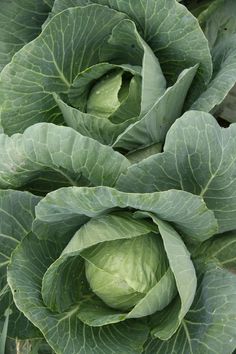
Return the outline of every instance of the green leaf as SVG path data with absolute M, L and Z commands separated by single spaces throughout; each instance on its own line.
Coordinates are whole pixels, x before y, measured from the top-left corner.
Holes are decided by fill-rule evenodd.
M 128 85 L 128 80 L 126 81 L 124 80 L 123 88 L 124 89 L 119 92 L 119 94 L 124 96 L 125 91 L 127 91 L 127 96 L 122 98 L 123 99 L 122 103 L 119 107 L 113 114 L 111 117 L 112 121 L 117 124 L 121 122 L 125 122 L 130 119 L 134 119 L 132 120 L 138 119 L 135 117 L 139 117 L 140 109 L 141 86 L 142 78 L 137 75 L 130 79 L 129 86 Z M 125 90 L 125 86 L 126 84 L 126 88 Z M 124 77 L 125 79 L 125 74 Z
M 149 315 L 151 315 L 157 311 L 163 310 L 171 301 L 177 294 L 175 280 L 172 272 L 169 267 L 165 273 L 155 286 L 148 292 L 144 298 L 139 301 L 135 307 L 131 310 L 127 316 L 127 318 L 137 318 Z
M 38 202 L 39 202 L 40 198 L 34 196 L 29 193 L 25 192 L 11 191 L 0 191 L 0 216 L 1 220 L 0 227 L 0 247 L 1 251 L 0 256 L 0 268 L 6 272 L 6 268 L 9 262 L 12 251 L 16 248 L 27 233 L 31 230 L 31 226 L 34 218 L 34 209 Z
M 151 49 L 140 37 L 140 40 L 143 45 L 144 50 L 144 54 L 142 66 L 142 75 L 143 79 L 142 96 L 141 110 L 141 114 L 145 114 L 153 105 L 164 93 L 166 88 L 166 81 L 161 69 L 159 62 L 157 58 L 154 54 Z
M 168 130 L 174 122 L 181 114 L 186 96 L 193 79 L 196 73 L 197 66 L 195 66 L 182 72 L 174 85 L 168 88 L 160 99 L 158 99 L 146 114 L 138 121 L 132 124 L 121 134 L 117 138 L 112 147 L 118 148 L 120 147 L 128 150 L 133 150 L 159 143 L 163 143 Z
M 190 254 L 180 236 L 173 227 L 164 221 L 159 219 L 151 213 L 143 212 L 136 213 L 138 217 L 143 217 L 147 216 L 151 217 L 154 223 L 158 225 L 159 231 L 162 238 L 164 246 L 169 263 L 170 268 L 174 276 L 179 296 L 166 308 L 161 312 L 156 313 L 151 320 L 153 328 L 151 333 L 155 336 L 163 340 L 169 340 L 177 330 L 189 309 L 192 304 L 195 295 L 197 284 L 197 280 L 194 267 L 190 257 Z M 169 287 L 173 292 L 173 286 Z
M 236 344 L 235 330 L 236 322 L 236 275 L 224 269 L 213 263 L 205 264 L 204 275 L 199 280 L 198 290 L 193 305 L 183 321 L 179 329 L 173 337 L 167 341 L 163 341 L 151 339 L 147 342 L 144 352 L 146 354 L 158 353 L 159 354 L 173 354 L 177 353 L 188 354 L 202 353 L 206 354 L 219 353 L 230 354 L 234 351 Z
M 169 224 L 154 217 L 153 220 L 157 223 L 160 233 L 161 234 L 171 269 L 174 275 L 181 303 L 180 309 L 177 318 L 173 315 L 169 317 L 163 326 L 162 321 L 153 328 L 152 333 L 154 336 L 164 340 L 170 339 L 179 327 L 183 319 L 191 307 L 195 294 L 197 286 L 197 280 L 195 270 L 192 262 L 190 258 L 190 254 L 177 232 Z
M 11 338 L 17 338 L 22 340 L 38 338 L 42 338 L 42 335 L 38 329 L 32 325 L 32 323 L 19 311 L 14 302 L 11 291 L 9 285 L 5 285 L 4 289 L 0 285 L 0 325 L 2 320 L 4 320 L 4 314 L 6 309 L 10 309 L 10 313 L 8 327 L 7 336 Z M 6 272 L 5 270 L 4 282 L 6 283 Z M 0 334 L 1 332 L 1 324 L 0 326 Z
M 208 7 L 197 17 L 199 21 L 209 42 L 210 48 L 213 48 L 219 40 L 225 39 L 227 40 L 228 35 L 236 33 L 236 22 L 235 24 L 236 16 L 236 5 L 234 0 L 215 0 L 210 3 Z
M 53 2 L 51 12 L 50 12 L 48 21 L 45 23 L 49 22 L 50 19 L 56 15 L 61 12 L 71 7 L 85 6 L 90 4 L 94 4 L 94 1 L 92 0 L 46 0 Z
M 79 257 L 60 257 L 49 267 L 43 277 L 42 282 L 42 297 L 44 302 L 52 311 L 61 313 L 69 310 L 71 306 L 77 305 L 80 298 L 86 290 L 84 271 L 84 264 L 83 260 Z
M 41 26 L 47 18 L 50 9 L 48 5 L 42 0 L 33 1 L 29 0 L 1 0 L 0 25 L 1 29 L 0 36 L 0 72 L 6 64 L 10 62 L 14 54 L 22 48 L 27 43 L 39 35 L 41 30 Z
M 68 253 L 81 252 L 82 250 L 95 245 L 101 242 L 117 240 L 124 238 L 124 239 L 137 237 L 152 232 L 158 232 L 157 228 L 148 221 L 134 219 L 130 213 L 120 212 L 118 213 L 113 213 L 92 219 L 74 234 L 74 235 L 63 251 L 63 255 Z M 96 233 L 96 238 L 93 237 Z M 106 228 L 103 227 L 105 223 Z
M 49 193 L 39 204 L 36 209 L 36 220 L 34 224 L 35 231 L 38 237 L 53 239 L 61 237 L 65 234 L 67 229 L 68 237 L 71 237 L 70 232 L 75 233 L 76 228 L 86 222 L 88 218 L 95 217 L 113 210 L 115 208 L 130 208 L 143 211 L 151 211 L 157 218 L 169 221 L 182 233 L 186 234 L 189 241 L 194 240 L 202 241 L 214 235 L 217 231 L 217 224 L 212 212 L 207 209 L 203 200 L 199 197 L 186 192 L 174 190 L 157 193 L 146 194 L 138 193 L 133 194 L 120 192 L 114 189 L 107 187 L 93 187 L 89 188 L 83 187 L 68 187 Z
M 202 110 L 208 112 L 216 108 L 225 98 L 236 82 L 236 4 L 234 0 L 219 0 L 212 3 L 199 17 L 200 23 L 208 39 L 212 52 L 214 66 L 213 77 L 206 89 L 192 106 L 191 109 Z M 229 122 L 235 121 L 234 117 L 226 117 Z
M 10 309 L 6 309 L 5 314 L 5 321 L 2 329 L 2 333 L 0 333 L 0 354 L 4 354 L 5 352 L 5 348 L 7 336 L 7 332 L 8 328 L 9 317 L 11 313 Z
M 212 54 L 214 62 L 214 73 L 212 79 L 207 86 L 205 91 L 203 91 L 196 101 L 192 104 L 191 109 L 198 110 L 209 112 L 214 109 L 224 100 L 226 96 L 236 83 L 236 34 L 232 34 L 223 39 L 218 41 L 212 51 Z
M 213 6 L 217 6 L 218 3 L 222 1 L 223 0 L 200 0 L 200 2 L 197 0 L 185 0 L 183 1 L 185 6 L 188 6 L 189 10 L 192 12 L 195 17 L 197 17 L 199 22 L 201 23 L 201 21 L 200 19 L 203 14 L 204 17 L 205 11 L 208 15 L 211 11 L 211 9 Z
M 69 311 L 60 314 L 49 311 L 38 294 L 41 290 L 41 283 L 43 275 L 52 262 L 58 258 L 64 246 L 64 244 L 38 240 L 32 233 L 23 240 L 21 244 L 13 254 L 11 263 L 8 273 L 8 280 L 14 295 L 14 299 L 17 305 L 20 309 L 42 332 L 50 345 L 56 353 L 71 354 L 77 354 L 79 349 L 81 353 L 94 354 L 94 347 L 97 353 L 101 354 L 115 352 L 121 354 L 125 353 L 130 354 L 140 354 L 144 343 L 147 337 L 147 329 L 145 325 L 130 320 L 120 324 L 105 326 L 101 328 L 93 328 L 85 325 L 77 318 L 77 308 L 74 308 Z
M 37 203 L 39 202 L 40 198 L 34 196 L 29 193 L 9 190 L 7 191 L 0 191 L 0 217 L 1 221 L 0 226 L 0 321 L 5 319 L 5 311 L 9 308 L 9 312 L 6 318 L 6 325 L 8 328 L 8 333 L 11 337 L 26 338 L 38 336 L 39 338 L 41 336 L 37 329 L 35 329 L 19 311 L 15 306 L 12 299 L 12 295 L 8 286 L 6 277 L 7 267 L 9 264 L 11 255 L 15 248 L 19 245 L 21 241 L 30 231 L 34 217 L 34 210 Z
M 5 349 L 7 334 L 9 319 L 10 313 L 11 315 L 11 311 L 10 309 L 6 309 L 5 314 L 4 312 L 5 320 L 2 331 L 0 335 L 0 354 L 4 354 L 5 353 Z
M 166 87 L 166 81 L 158 60 L 149 46 L 142 38 L 138 32 L 135 25 L 132 21 L 125 19 L 118 24 L 113 30 L 108 42 L 109 44 L 107 50 L 114 54 L 112 54 L 113 60 L 117 61 L 117 58 L 123 62 L 135 65 L 140 65 L 142 68 L 142 86 L 141 109 L 141 113 L 142 115 L 147 112 L 160 97 L 164 94 Z M 105 52 L 105 59 L 107 59 L 107 55 L 111 56 L 111 54 Z M 123 42 L 121 44 L 121 37 Z
M 1 188 L 7 188 L 11 187 L 16 188 L 23 186 L 43 175 L 42 173 L 46 170 L 45 178 L 49 178 L 48 169 L 64 176 L 64 180 L 68 180 L 71 185 L 83 184 L 113 185 L 121 172 L 125 170 L 129 164 L 128 160 L 123 156 L 115 151 L 110 147 L 102 145 L 96 141 L 81 135 L 69 127 L 61 127 L 47 123 L 41 123 L 28 128 L 23 134 L 16 134 L 11 137 L 4 135 L 0 135 L 0 144 L 1 148 L 0 155 L 0 184 Z
M 147 158 L 148 157 L 157 153 L 163 152 L 162 151 L 162 147 L 163 149 L 162 143 L 158 143 L 149 146 L 145 148 L 136 150 L 131 152 L 126 155 L 127 159 L 129 160 L 131 164 L 137 163 L 142 160 Z
M 111 145 L 115 140 L 118 135 L 131 123 L 137 119 L 131 119 L 120 124 L 113 124 L 110 120 L 95 116 L 90 115 L 68 105 L 62 100 L 58 96 L 54 95 L 55 100 L 59 106 L 65 120 L 68 125 L 83 135 L 95 139 L 100 142 L 107 145 Z
M 235 158 L 236 150 L 235 133 L 236 135 L 236 126 L 232 125 L 227 129 L 221 128 L 213 117 L 207 113 L 191 111 L 184 114 L 182 118 L 178 119 L 169 131 L 166 140 L 163 153 L 154 155 L 129 168 L 126 175 L 120 177 L 117 183 L 117 187 L 122 190 L 132 192 L 146 192 L 161 191 L 171 189 L 181 189 L 198 195 L 203 198 L 208 208 L 213 210 L 219 224 L 220 232 L 232 230 L 236 228 L 236 212 L 235 208 L 236 198 L 235 192 L 236 180 L 235 174 L 236 162 Z
M 42 287 L 42 295 L 45 305 L 51 310 L 58 313 L 69 312 L 73 307 L 73 310 L 77 311 L 77 317 L 85 324 L 94 327 L 106 325 L 119 322 L 126 319 L 126 314 L 108 307 L 94 294 L 89 291 L 89 285 L 86 278 L 84 268 L 84 259 L 80 257 L 69 254 L 65 256 L 59 257 L 47 270 L 43 276 Z
M 195 250 L 194 254 L 194 258 L 196 259 L 200 258 L 204 263 L 206 259 L 211 260 L 215 262 L 217 261 L 221 266 L 226 268 L 235 273 L 236 267 L 236 246 L 235 248 L 236 240 L 236 231 L 232 231 L 222 234 L 218 235 L 211 240 L 203 243 L 200 247 Z
M 20 189 L 26 190 L 36 195 L 43 196 L 52 191 L 58 189 L 62 187 L 71 186 L 72 182 L 70 179 L 69 180 L 66 174 L 64 174 L 60 173 L 60 170 L 51 170 L 50 168 L 46 168 L 39 171 L 37 172 L 37 176 L 32 175 L 29 179 L 24 186 L 16 188 L 22 190 Z M 88 181 L 81 176 L 78 180 L 80 185 L 88 185 Z
M 119 311 L 111 308 L 104 304 L 103 300 L 102 302 L 98 297 L 92 298 L 91 296 L 86 299 L 80 304 L 80 310 L 78 314 L 78 318 L 84 323 L 90 326 L 95 327 L 100 327 L 106 325 L 120 322 L 126 320 L 126 313 L 122 313 L 122 311 Z

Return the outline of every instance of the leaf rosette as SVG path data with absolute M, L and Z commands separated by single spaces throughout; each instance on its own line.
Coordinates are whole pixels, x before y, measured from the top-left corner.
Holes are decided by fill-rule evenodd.
M 175 120 L 179 117 L 184 109 L 184 104 L 189 105 L 198 95 L 210 79 L 212 71 L 212 63 L 207 41 L 196 20 L 188 10 L 173 0 L 169 1 L 139 0 L 122 1 L 56 0 L 49 18 L 44 25 L 40 35 L 17 52 L 10 63 L 3 69 L 0 76 L 1 106 L 1 124 L 6 134 L 22 133 L 27 127 L 40 122 L 63 123 L 73 128 L 82 134 L 126 152 L 163 142 L 167 131 Z M 189 49 L 188 43 L 193 43 L 194 51 Z
M 70 334 L 67 339 L 68 347 L 66 352 L 73 352 L 72 347 L 80 347 L 82 327 L 92 332 L 97 344 L 99 333 L 105 334 L 113 328 L 123 332 L 129 326 L 131 337 L 139 329 L 142 333 L 138 341 L 125 341 L 119 352 L 128 344 L 130 352 L 141 352 L 141 348 L 135 350 L 133 346 L 142 346 L 147 338 L 147 333 L 151 332 L 153 337 L 167 340 L 175 334 L 186 314 L 189 310 L 196 294 L 197 280 L 195 269 L 188 248 L 192 244 L 199 244 L 213 236 L 217 230 L 217 222 L 212 211 L 207 208 L 201 198 L 183 191 L 171 191 L 148 194 L 129 194 L 107 187 L 67 187 L 48 194 L 36 207 L 36 218 L 33 225 L 34 234 L 28 235 L 13 255 L 8 278 L 17 305 L 30 321 L 39 328 L 49 343 L 56 352 L 60 353 L 65 345 L 61 331 L 70 326 Z M 18 284 L 19 272 L 26 278 L 34 261 L 34 276 L 31 281 L 23 281 L 23 288 Z M 29 252 L 29 247 L 36 252 L 21 268 L 20 258 Z M 56 327 L 60 334 L 53 338 L 51 329 Z M 86 344 L 87 352 L 92 352 L 90 340 Z

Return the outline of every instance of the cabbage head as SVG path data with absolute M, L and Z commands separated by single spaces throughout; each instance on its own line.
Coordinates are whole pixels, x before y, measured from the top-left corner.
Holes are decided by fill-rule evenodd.
M 156 235 L 151 233 L 147 233 L 134 239 L 116 240 L 92 247 L 86 256 L 85 260 L 85 271 L 87 280 L 93 292 L 109 306 L 119 310 L 127 311 L 136 306 L 139 302 L 145 298 L 155 285 L 157 285 L 169 269 L 169 276 L 174 277 L 166 264 L 167 261 L 163 247 Z M 161 299 L 163 292 L 159 295 L 158 290 L 154 297 L 158 303 Z M 137 314 L 130 314 L 129 318 L 138 317 Z M 155 307 L 151 312 L 154 313 L 156 309 Z M 172 279 L 173 284 L 175 284 L 173 277 Z M 123 222 L 121 217 L 120 222 Z

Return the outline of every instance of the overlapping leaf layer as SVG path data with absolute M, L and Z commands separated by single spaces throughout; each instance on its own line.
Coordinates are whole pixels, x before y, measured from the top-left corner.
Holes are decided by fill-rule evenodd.
M 231 0 L 197 1 L 155 0 L 2 0 L 0 17 L 0 307 L 0 354 L 8 353 L 11 339 L 27 340 L 32 353 L 81 354 L 151 354 L 156 353 L 165 354 L 232 354 L 236 347 L 236 140 L 236 126 L 227 122 L 235 122 L 233 90 L 236 80 L 235 2 Z

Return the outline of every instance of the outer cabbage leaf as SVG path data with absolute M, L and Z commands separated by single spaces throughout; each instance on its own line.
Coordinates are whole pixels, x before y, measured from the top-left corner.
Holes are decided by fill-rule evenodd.
M 154 155 L 138 163 L 133 165 L 128 169 L 126 174 L 121 176 L 118 181 L 117 187 L 122 190 L 131 192 L 149 192 L 166 190 L 171 189 L 181 189 L 198 195 L 203 198 L 209 209 L 213 210 L 219 224 L 220 232 L 232 230 L 236 228 L 236 214 L 235 205 L 236 201 L 235 188 L 236 181 L 235 176 L 235 167 L 236 145 L 235 141 L 236 127 L 233 123 L 228 129 L 221 128 L 213 117 L 207 113 L 191 111 L 184 114 L 182 118 L 178 119 L 169 131 L 166 140 L 163 153 Z
M 95 217 L 115 208 L 130 208 L 138 210 L 151 211 L 157 218 L 171 222 L 179 232 L 185 234 L 189 241 L 203 241 L 209 238 L 217 232 L 217 223 L 212 211 L 207 209 L 203 200 L 199 197 L 183 191 L 172 190 L 163 192 L 151 193 L 137 193 L 133 194 L 120 192 L 115 189 L 107 187 L 68 187 L 49 193 L 42 201 L 39 208 L 36 208 L 37 217 L 34 223 L 34 231 L 40 239 L 50 237 L 52 240 L 66 234 L 65 230 L 68 230 L 67 240 L 69 240 L 73 234 L 76 227 L 83 224 L 91 217 Z M 43 225 L 45 223 L 47 228 L 45 231 Z M 58 227 L 54 228 L 57 223 Z
M 200 245 L 193 253 L 193 258 L 196 263 L 199 274 L 199 285 L 198 292 L 192 307 L 183 321 L 181 326 L 175 336 L 167 342 L 163 342 L 151 339 L 146 344 L 145 354 L 154 352 L 161 353 L 175 353 L 181 350 L 184 354 L 193 353 L 224 353 L 231 354 L 236 346 L 235 329 L 235 322 L 236 310 L 235 301 L 236 293 L 235 280 L 236 258 L 236 236 L 235 231 L 219 235 Z
M 227 0 L 225 1 L 219 0 L 214 2 L 204 11 L 200 15 L 198 19 L 208 39 L 212 54 L 213 62 L 213 76 L 206 89 L 193 104 L 191 108 L 208 112 L 215 109 L 225 98 L 230 90 L 232 89 L 236 82 L 236 4 L 234 0 Z M 225 119 L 231 122 L 235 121 L 234 117 L 225 117 Z
M 210 48 L 212 48 L 216 45 L 217 41 L 222 40 L 222 39 L 227 40 L 227 37 L 231 34 L 236 34 L 236 26 L 235 21 L 236 17 L 235 13 L 236 9 L 235 2 L 232 0 L 215 0 L 210 3 L 208 7 L 198 15 L 198 20 L 208 40 Z
M 177 333 L 169 341 L 163 341 L 151 339 L 147 342 L 144 351 L 145 354 L 150 354 L 154 353 L 163 354 L 172 354 L 180 352 L 184 354 L 219 353 L 231 354 L 235 348 L 236 344 L 235 332 L 236 306 L 236 288 L 235 283 L 236 277 L 234 273 L 230 272 L 222 267 L 217 263 L 206 262 L 203 275 L 199 276 L 199 282 L 197 294 L 194 302 L 190 310 L 184 319 Z M 227 245 L 227 241 L 223 241 L 224 245 Z
M 61 127 L 47 123 L 40 123 L 29 128 L 22 134 L 16 134 L 10 137 L 4 134 L 0 135 L 0 184 L 1 188 L 18 188 L 26 185 L 40 176 L 47 179 L 45 184 L 48 188 L 48 179 L 54 189 L 57 184 L 52 183 L 53 172 L 57 174 L 57 178 L 62 175 L 62 182 L 72 185 L 113 185 L 122 171 L 125 171 L 129 164 L 128 160 L 110 147 L 102 145 L 95 140 L 85 137 L 68 127 Z M 42 184 L 39 188 L 40 178 L 35 185 L 31 186 L 32 189 L 43 189 Z M 60 178 L 58 182 L 60 185 Z
M 206 258 L 212 259 L 212 261 L 216 261 L 220 262 L 221 266 L 233 272 L 236 268 L 236 250 L 235 246 L 236 242 L 236 230 L 224 233 L 217 236 L 214 240 L 210 240 L 202 244 L 200 247 L 195 250 L 194 255 L 195 258 L 202 256 Z
M 1 0 L 0 27 L 1 27 L 0 38 L 0 72 L 6 64 L 10 62 L 13 55 L 23 47 L 27 43 L 36 37 L 41 31 L 41 27 L 47 18 L 50 8 L 44 0 L 39 0 L 35 1 L 29 0 Z
M 235 84 L 236 80 L 236 39 L 236 34 L 232 34 L 218 42 L 212 50 L 212 52 L 214 63 L 214 73 L 212 79 L 208 85 L 206 90 L 202 92 L 198 99 L 192 104 L 191 109 L 200 110 L 207 112 L 209 112 L 216 108 L 225 98 L 229 92 Z M 234 119 L 230 119 L 231 122 Z
M 8 336 L 22 338 L 41 337 L 41 333 L 19 312 L 14 303 L 10 289 L 7 283 L 6 274 L 11 255 L 13 251 L 20 243 L 23 238 L 30 232 L 34 215 L 34 210 L 37 203 L 41 199 L 30 194 L 31 193 L 8 190 L 9 191 L 0 191 L 0 216 L 1 220 L 0 227 L 0 302 L 0 321 L 4 321 L 4 315 L 7 309 L 9 316 L 9 322 L 6 328 Z

